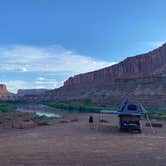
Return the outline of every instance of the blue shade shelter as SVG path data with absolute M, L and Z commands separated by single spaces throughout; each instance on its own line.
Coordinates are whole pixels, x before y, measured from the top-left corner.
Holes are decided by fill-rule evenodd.
M 145 114 L 146 112 L 145 108 L 142 106 L 143 105 L 139 103 L 134 101 L 130 101 L 127 99 L 125 99 L 122 103 L 119 110 L 112 110 L 114 111 L 108 110 L 101 110 L 100 113 L 108 114 L 123 115 L 138 115 Z

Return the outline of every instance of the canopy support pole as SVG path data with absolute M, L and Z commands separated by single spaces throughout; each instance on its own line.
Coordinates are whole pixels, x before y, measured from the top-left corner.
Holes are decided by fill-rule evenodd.
M 148 114 L 147 113 L 147 112 L 143 106 L 142 105 L 141 103 L 141 108 L 143 112 L 145 115 L 146 119 L 148 122 L 153 133 L 155 133 L 155 132 L 152 125 L 151 121 Z

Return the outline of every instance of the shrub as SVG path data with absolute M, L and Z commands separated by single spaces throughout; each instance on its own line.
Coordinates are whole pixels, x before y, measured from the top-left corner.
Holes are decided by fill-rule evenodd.
M 100 110 L 105 109 L 111 110 L 114 109 L 114 110 L 117 109 L 117 108 L 109 106 L 107 107 L 103 107 L 90 104 L 88 100 L 88 104 L 85 104 L 85 101 L 84 104 L 71 103 L 57 102 L 50 102 L 45 104 L 48 105 L 48 106 L 56 108 L 61 109 L 72 111 L 87 112 L 91 112 L 98 113 Z

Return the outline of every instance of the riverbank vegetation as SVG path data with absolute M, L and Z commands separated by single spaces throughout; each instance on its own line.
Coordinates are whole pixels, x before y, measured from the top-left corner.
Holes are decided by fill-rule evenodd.
M 47 105 L 54 108 L 70 111 L 72 112 L 73 111 L 81 112 L 82 114 L 82 112 L 89 113 L 99 113 L 101 109 L 102 110 L 104 109 L 107 110 L 118 110 L 118 108 L 117 107 L 109 106 L 97 106 L 91 103 L 86 103 L 86 102 L 82 104 L 71 103 L 57 102 L 47 102 L 49 103 L 44 103 Z M 149 116 L 151 119 L 166 120 L 166 110 L 164 111 L 165 110 L 160 111 L 162 110 L 148 110 L 147 112 Z
M 117 110 L 117 108 L 112 106 L 97 106 L 93 104 L 89 103 L 90 104 L 85 103 L 81 104 L 77 103 L 72 103 L 56 102 L 47 102 L 49 103 L 44 103 L 47 105 L 54 108 L 66 110 L 73 111 L 84 112 L 88 113 L 87 112 L 99 113 L 101 109 L 102 110 L 104 109 L 111 110 Z
M 148 114 L 151 120 L 152 119 L 165 120 L 166 120 L 166 111 L 156 110 L 152 110 L 154 111 L 148 111 Z
M 5 102 L 0 102 L 0 112 L 7 112 L 14 111 L 16 108 L 16 104 Z
M 108 110 L 118 110 L 118 108 L 110 105 L 104 106 L 98 106 L 94 104 L 89 100 L 86 100 L 82 103 L 67 103 L 58 101 L 52 102 L 36 103 L 39 104 L 43 104 L 52 108 L 56 110 L 57 109 L 60 111 L 67 111 L 70 113 L 74 112 L 83 113 L 99 113 L 101 109 L 102 111 L 103 109 Z M 18 106 L 23 105 L 31 104 L 32 103 L 22 102 L 18 102 L 13 101 L 9 102 L 5 102 L 1 101 L 0 104 L 0 112 L 6 112 L 15 111 Z M 151 119 L 166 120 L 166 110 L 148 110 L 148 114 L 150 118 Z M 47 117 L 40 117 L 44 119 Z

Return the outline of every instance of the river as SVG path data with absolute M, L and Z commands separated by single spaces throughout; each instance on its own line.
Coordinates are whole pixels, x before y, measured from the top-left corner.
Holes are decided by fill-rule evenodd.
M 56 109 L 50 107 L 45 105 L 39 104 L 33 104 L 35 105 L 31 104 L 27 104 L 29 105 L 25 105 L 19 106 L 17 107 L 16 111 L 23 112 L 28 112 L 35 113 L 39 116 L 45 116 L 51 118 L 49 117 L 56 118 L 60 118 L 63 116 L 61 115 L 58 113 L 57 113 Z

